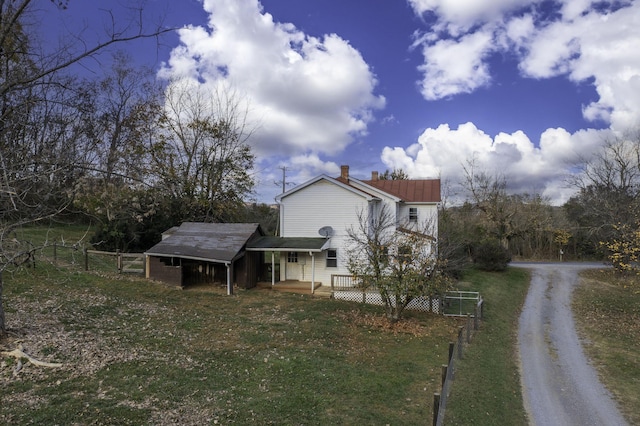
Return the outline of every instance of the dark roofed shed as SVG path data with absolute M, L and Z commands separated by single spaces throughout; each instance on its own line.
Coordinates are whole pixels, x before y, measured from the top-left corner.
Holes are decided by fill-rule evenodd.
M 263 235 L 259 224 L 251 223 L 213 223 L 185 222 L 165 238 L 146 252 L 148 267 L 148 278 L 159 280 L 173 285 L 182 286 L 202 282 L 225 281 L 230 292 L 234 281 L 246 289 L 256 286 L 261 258 L 261 253 L 246 253 L 247 243 Z

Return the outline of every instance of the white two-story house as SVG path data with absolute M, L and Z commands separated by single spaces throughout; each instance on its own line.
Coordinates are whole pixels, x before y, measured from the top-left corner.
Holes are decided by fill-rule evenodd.
M 358 227 L 361 218 L 377 214 L 384 207 L 395 216 L 396 227 L 417 230 L 420 223 L 431 222 L 431 237 L 437 240 L 437 223 L 438 207 L 441 200 L 440 179 L 412 180 L 379 180 L 377 172 L 373 172 L 370 180 L 355 179 L 349 175 L 349 166 L 341 166 L 341 176 L 336 178 L 320 175 L 276 197 L 280 207 L 279 236 L 263 239 L 258 247 L 253 246 L 251 250 L 280 251 L 280 280 L 285 281 L 293 280 L 311 282 L 312 292 L 317 282 L 329 286 L 333 275 L 348 275 L 347 260 L 348 230 Z

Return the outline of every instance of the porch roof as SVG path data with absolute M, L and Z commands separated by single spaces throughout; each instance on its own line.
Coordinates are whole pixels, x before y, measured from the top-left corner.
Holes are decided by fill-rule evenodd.
M 284 251 L 303 252 L 320 252 L 326 249 L 329 245 L 329 240 L 325 238 L 295 237 L 262 236 L 249 242 L 246 248 L 247 251 L 276 251 L 280 252 Z

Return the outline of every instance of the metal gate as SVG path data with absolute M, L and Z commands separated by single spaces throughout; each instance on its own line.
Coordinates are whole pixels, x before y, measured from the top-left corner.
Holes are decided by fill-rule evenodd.
M 482 298 L 479 292 L 463 291 L 447 291 L 444 297 L 444 304 L 443 313 L 447 316 L 467 316 L 467 314 L 475 315 L 476 309 L 482 305 Z

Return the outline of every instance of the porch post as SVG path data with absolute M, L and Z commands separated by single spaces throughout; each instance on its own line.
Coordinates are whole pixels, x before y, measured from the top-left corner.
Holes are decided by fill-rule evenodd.
M 275 284 L 275 253 L 276 252 L 272 251 L 272 257 L 271 261 L 272 271 L 272 283 L 271 281 L 272 288 Z
M 311 294 L 314 294 L 315 286 L 315 257 L 313 252 L 310 252 L 312 263 L 312 271 L 311 290 Z
M 231 280 L 231 263 L 226 263 L 227 281 L 227 295 L 233 295 L 233 288 Z

